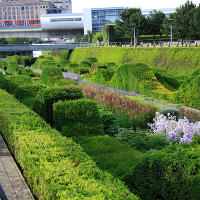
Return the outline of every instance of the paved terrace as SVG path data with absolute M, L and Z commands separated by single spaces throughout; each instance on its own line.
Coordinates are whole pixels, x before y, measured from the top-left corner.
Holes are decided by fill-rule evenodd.
M 23 177 L 11 155 L 8 150 L 5 144 L 1 135 L 0 133 L 0 199 L 3 200 L 34 200 L 34 199 Z

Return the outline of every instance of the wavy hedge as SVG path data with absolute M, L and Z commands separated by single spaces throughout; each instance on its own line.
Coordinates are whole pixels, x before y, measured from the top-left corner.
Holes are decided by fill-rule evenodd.
M 158 66 L 165 67 L 169 72 L 173 72 L 182 76 L 187 76 L 191 75 L 193 71 L 200 68 L 200 56 L 199 58 L 200 51 L 200 47 L 193 47 L 187 48 L 183 47 L 167 48 L 146 48 L 148 47 L 140 48 L 118 47 L 79 47 L 74 50 L 71 56 L 71 61 L 74 62 L 80 63 L 85 60 L 86 57 L 96 57 L 99 62 L 103 63 L 114 62 L 119 66 L 125 63 L 136 63 L 140 62 L 152 66 Z
M 35 113 L 19 102 L 13 97 L 4 91 L 0 89 L 0 129 L 5 139 L 9 145 L 15 157 L 23 171 L 26 180 L 30 186 L 33 193 L 37 199 L 58 199 L 62 200 L 73 199 L 117 200 L 138 200 L 138 197 L 129 192 L 129 191 L 121 181 L 113 177 L 109 174 L 100 170 L 92 159 L 83 151 L 81 147 L 68 138 L 62 136 L 58 131 L 54 130 L 48 125 Z

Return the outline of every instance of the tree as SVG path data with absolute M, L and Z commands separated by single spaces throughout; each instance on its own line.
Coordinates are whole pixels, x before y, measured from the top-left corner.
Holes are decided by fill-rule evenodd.
M 195 10 L 194 14 L 193 19 L 190 23 L 191 27 L 192 37 L 196 39 L 199 39 L 200 35 L 200 3 L 199 5 Z
M 154 10 L 155 11 L 151 11 L 150 13 L 150 17 L 148 19 L 149 34 L 154 35 L 154 39 L 155 39 L 155 35 L 160 35 L 160 39 L 161 39 L 162 33 L 161 28 L 162 30 L 162 25 L 165 18 L 166 18 L 164 13 L 163 12 Z
M 142 15 L 141 10 L 142 9 L 136 8 L 126 8 L 120 15 L 120 19 L 118 20 L 116 20 L 116 33 L 118 36 L 122 36 L 122 35 L 126 37 L 130 37 L 131 39 L 131 44 L 133 37 L 134 29 L 135 27 L 136 35 L 137 36 L 138 36 L 143 33 L 144 33 L 145 27 L 145 26 L 147 23 L 147 19 Z
M 192 37 L 192 26 L 194 17 L 195 9 L 196 5 L 189 1 L 188 0 L 185 4 L 176 9 L 176 12 L 174 16 L 173 25 L 174 34 L 183 41 L 185 39 L 191 39 Z

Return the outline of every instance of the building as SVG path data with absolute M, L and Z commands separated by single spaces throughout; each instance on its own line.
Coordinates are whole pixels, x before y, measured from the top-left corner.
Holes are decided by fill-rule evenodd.
M 117 19 L 119 19 L 119 16 L 121 12 L 126 8 L 123 7 L 113 7 L 109 8 L 88 8 L 84 9 L 84 14 L 83 12 L 84 18 L 84 34 L 86 34 L 88 30 L 92 31 L 93 32 L 101 32 L 102 30 L 103 25 L 108 24 L 114 24 Z M 177 10 L 172 8 L 173 9 L 156 9 L 156 11 L 161 11 L 167 16 L 169 16 L 169 14 L 174 12 Z M 142 10 L 142 14 L 146 17 L 148 17 L 149 16 L 151 11 L 154 11 L 152 10 Z

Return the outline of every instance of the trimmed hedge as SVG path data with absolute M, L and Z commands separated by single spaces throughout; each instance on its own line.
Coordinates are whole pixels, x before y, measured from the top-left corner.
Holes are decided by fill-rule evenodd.
M 58 66 L 58 63 L 54 61 L 53 57 L 45 57 L 45 59 L 42 55 L 41 57 L 38 57 L 34 64 L 32 66 L 33 68 L 42 69 L 48 67 L 54 67 Z
M 70 60 L 73 62 L 81 63 L 83 61 L 88 57 L 96 57 L 98 61 L 105 63 L 114 62 L 119 66 L 125 63 L 137 63 L 141 62 L 150 66 L 163 67 L 167 69 L 171 74 L 177 74 L 182 77 L 182 76 L 187 77 L 191 75 L 196 69 L 200 69 L 200 56 L 199 58 L 200 51 L 200 47 L 183 48 L 185 47 L 165 48 L 166 47 L 161 48 L 157 48 L 145 47 L 141 48 L 121 47 L 77 47 L 72 53 Z
M 142 157 L 140 161 L 136 163 L 132 174 L 129 178 L 129 184 L 132 188 L 134 192 L 143 199 L 147 200 L 158 199 L 171 199 L 183 200 L 181 199 L 190 200 L 195 200 L 199 199 L 200 195 L 200 145 L 192 146 L 177 145 L 162 150 L 149 153 Z
M 190 78 L 189 78 L 184 82 L 181 85 L 175 94 L 175 102 L 179 103 L 183 103 L 185 105 L 193 108 L 200 109 L 200 70 L 196 70 L 192 75 Z
M 7 81 L 4 76 L 0 73 L 0 89 L 7 89 L 7 85 L 8 87 Z
M 83 98 L 83 94 L 80 88 L 74 87 L 66 87 L 64 88 L 44 88 L 42 89 L 37 93 L 33 107 L 33 110 L 46 120 L 47 122 L 52 124 L 53 120 L 53 103 L 57 102 L 59 100 L 72 100 L 76 99 Z
M 100 200 L 104 199 L 115 200 L 138 200 L 139 198 L 132 194 L 123 183 L 109 174 L 100 170 L 92 159 L 83 151 L 81 147 L 68 138 L 62 137 L 60 133 L 52 129 L 36 114 L 25 106 L 21 104 L 15 99 L 3 90 L 0 90 L 0 129 L 3 135 L 22 170 L 26 180 L 37 199 L 59 199 L 63 200 L 72 199 L 91 199 Z
M 57 80 L 64 79 L 63 75 L 61 71 L 58 67 L 45 67 L 47 68 L 43 68 L 42 73 L 42 75 L 40 77 L 41 83 L 49 86 L 53 86 Z
M 63 131 L 65 130 L 64 134 L 68 136 L 81 135 L 79 134 L 86 135 L 94 135 L 103 134 L 103 125 L 101 122 L 100 118 L 100 114 L 98 110 L 97 104 L 95 101 L 87 99 L 79 99 L 77 100 L 65 101 L 63 102 L 59 101 L 53 105 L 53 115 L 54 123 L 55 127 L 59 130 L 62 130 L 62 127 L 65 126 Z
M 20 86 L 21 85 L 28 85 L 33 84 L 33 79 L 32 81 L 31 77 L 24 75 L 8 75 L 4 77 L 7 79 L 7 84 L 8 84 L 6 88 L 6 89 L 9 93 L 14 94 L 16 88 Z
M 21 100 L 28 97 L 35 97 L 40 89 L 45 88 L 45 86 L 40 85 L 36 85 L 30 84 L 32 85 L 20 85 L 20 86 L 16 88 L 15 92 L 15 96 L 16 98 Z
M 22 75 L 26 75 L 32 77 L 36 76 L 35 75 L 33 71 L 29 68 L 19 67 L 17 71 L 17 74 Z
M 6 57 L 6 62 L 8 63 L 8 67 L 6 71 L 7 72 L 11 74 L 16 74 L 18 70 L 19 66 L 19 65 L 15 57 L 13 56 L 10 56 Z

